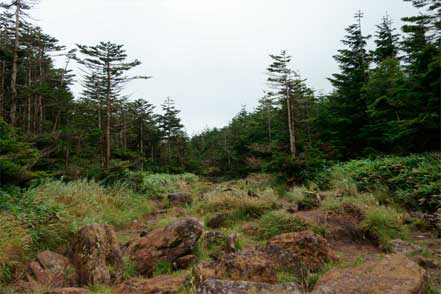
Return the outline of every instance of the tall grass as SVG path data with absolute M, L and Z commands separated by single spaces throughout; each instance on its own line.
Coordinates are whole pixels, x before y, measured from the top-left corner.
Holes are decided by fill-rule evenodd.
M 5 280 L 5 275 L 30 258 L 40 250 L 57 248 L 70 240 L 75 232 L 83 226 L 91 223 L 110 224 L 118 227 L 138 218 L 152 210 L 145 198 L 135 193 L 126 187 L 120 185 L 106 188 L 93 181 L 80 180 L 67 183 L 60 181 L 48 181 L 19 195 L 6 195 L 2 200 L 0 210 L 0 279 Z

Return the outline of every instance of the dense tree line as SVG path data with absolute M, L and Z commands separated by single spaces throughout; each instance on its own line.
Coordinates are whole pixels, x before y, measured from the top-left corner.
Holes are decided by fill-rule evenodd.
M 347 28 L 342 49 L 334 56 L 340 70 L 329 79 L 333 86 L 333 91 L 326 95 L 318 95 L 292 67 L 292 58 L 286 51 L 270 56 L 271 62 L 267 69 L 267 88 L 256 109 L 249 111 L 244 107 L 226 127 L 207 130 L 190 139 L 185 133 L 173 100 L 167 97 L 158 112 L 146 99 L 134 99 L 123 95 L 124 85 L 135 79 L 148 79 L 148 76 L 129 76 L 130 70 L 142 63 L 137 60 L 130 60 L 123 45 L 105 42 L 94 45 L 80 45 L 70 50 L 59 44 L 57 39 L 44 33 L 42 29 L 32 24 L 28 14 L 37 2 L 33 0 L 9 0 L 1 4 L 0 25 L 0 170 L 2 183 L 21 182 L 43 174 L 73 177 L 90 176 L 105 176 L 127 168 L 157 171 L 178 172 L 188 170 L 210 175 L 242 175 L 254 171 L 285 172 L 297 180 L 302 180 L 326 162 L 381 154 L 419 152 L 440 149 L 441 3 L 435 0 L 415 0 L 411 2 L 425 12 L 417 16 L 403 18 L 405 24 L 400 35 L 389 16 L 385 16 L 378 26 L 374 36 L 368 35 L 362 27 L 363 13 L 357 12 L 354 23 Z M 70 69 L 75 62 L 83 69 L 78 77 L 83 89 L 80 96 L 75 98 L 69 88 L 75 78 Z M 53 62 L 55 56 L 65 58 L 65 67 L 57 68 Z M 368 40 L 374 38 L 374 50 L 368 50 Z
M 402 35 L 398 34 L 390 17 L 386 15 L 378 26 L 374 36 L 365 33 L 362 26 L 363 13 L 359 12 L 355 15 L 355 22 L 346 29 L 346 35 L 342 42 L 344 47 L 334 56 L 340 70 L 329 79 L 334 89 L 329 95 L 319 95 L 306 85 L 306 81 L 291 68 L 291 58 L 284 50 L 277 56 L 271 55 L 272 63 L 267 70 L 268 76 L 268 90 L 256 109 L 250 112 L 243 110 L 225 128 L 208 130 L 191 139 L 192 146 L 196 151 L 198 164 L 203 170 L 216 174 L 242 174 L 263 169 L 269 171 L 282 171 L 291 175 L 294 180 L 303 180 L 328 161 L 349 159 L 383 154 L 421 152 L 440 149 L 441 42 L 441 3 L 437 1 L 411 1 L 425 12 L 417 16 L 403 18 Z M 368 50 L 367 41 L 373 38 L 375 45 L 374 50 Z

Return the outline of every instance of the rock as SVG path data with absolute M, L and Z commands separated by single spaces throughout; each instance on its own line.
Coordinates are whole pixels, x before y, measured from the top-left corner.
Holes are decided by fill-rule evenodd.
M 419 265 L 425 269 L 437 269 L 439 267 L 436 262 L 435 260 L 419 257 L 417 261 Z
M 214 265 L 214 276 L 220 279 L 237 280 L 268 283 L 273 283 L 277 282 L 277 278 L 275 266 L 270 257 L 264 253 L 259 251 L 245 251 L 241 252 L 227 254 L 221 257 Z
M 369 262 L 354 268 L 344 269 L 334 269 L 322 276 L 319 280 L 313 294 L 366 294 L 377 293 L 400 294 L 421 294 L 426 293 L 426 283 L 425 270 L 403 255 L 394 254 L 386 257 L 380 261 Z
M 226 219 L 225 214 L 221 213 L 215 213 L 207 222 L 206 224 L 208 228 L 215 229 L 222 227 L 225 223 Z
M 197 289 L 197 294 L 250 294 L 248 293 L 257 294 L 301 294 L 302 292 L 297 284 L 292 283 L 288 284 L 275 285 L 264 283 L 258 283 L 242 281 L 219 280 L 213 279 L 208 279 L 201 284 Z
M 244 224 L 241 226 L 241 230 L 245 233 L 249 235 L 253 235 L 257 233 L 258 231 L 259 230 L 257 225 L 253 223 L 246 223 L 248 224 Z
M 217 231 L 210 231 L 205 233 L 204 233 L 202 237 L 201 242 L 203 250 L 205 250 L 212 259 L 218 259 L 221 255 L 225 253 L 226 247 L 227 247 L 228 237 L 225 233 Z
M 57 287 L 74 286 L 78 284 L 78 277 L 69 261 L 69 259 L 62 255 L 49 251 L 43 251 L 37 255 L 37 260 L 29 264 L 29 267 L 31 274 L 28 279 L 31 284 L 46 287 Z
M 405 255 L 411 254 L 421 250 L 422 249 L 418 246 L 408 242 L 404 241 L 400 239 L 396 239 L 391 241 L 390 240 L 391 249 L 392 253 L 395 253 Z
M 195 284 L 198 285 L 202 283 L 204 281 L 211 278 L 216 278 L 215 273 L 214 263 L 206 262 L 202 262 L 198 264 L 193 268 L 193 272 L 192 274 L 195 280 Z
M 187 268 L 193 264 L 197 261 L 197 257 L 194 255 L 187 255 L 177 259 L 174 263 L 174 267 L 177 269 L 183 269 Z
M 326 263 L 338 260 L 335 253 L 329 246 L 327 240 L 311 231 L 301 231 L 303 232 L 288 233 L 276 236 L 269 240 L 267 245 L 264 250 L 266 254 L 272 257 L 276 262 L 284 267 L 290 268 L 296 270 L 302 269 L 302 272 L 313 271 L 317 271 Z
M 49 294 L 89 294 L 90 292 L 89 290 L 82 288 L 56 288 L 46 293 Z
M 233 253 L 237 251 L 237 241 L 238 235 L 234 233 L 229 235 L 227 240 L 226 245 L 225 251 L 228 253 Z
M 178 193 L 173 193 L 168 195 L 168 200 L 170 204 L 175 205 L 184 205 L 191 204 L 192 202 L 192 196 L 190 193 L 176 192 Z
M 120 250 L 120 246 L 115 233 L 112 227 L 108 225 L 102 225 L 94 224 L 86 226 L 80 230 L 71 246 L 69 254 L 73 264 L 79 275 L 80 285 L 91 285 L 98 284 L 109 285 L 120 280 L 121 276 L 122 255 Z
M 158 262 L 163 261 L 174 263 L 180 257 L 191 254 L 202 233 L 203 227 L 201 223 L 197 219 L 191 218 L 185 218 L 163 228 L 157 229 L 141 238 L 136 239 L 128 244 L 125 252 L 135 263 L 137 271 L 141 274 L 150 275 L 153 273 Z
M 297 204 L 292 204 L 288 207 L 287 207 L 286 211 L 289 213 L 293 214 L 299 211 L 299 205 Z
M 163 276 L 158 276 L 152 279 L 135 279 L 127 281 L 117 287 L 113 290 L 112 294 L 161 294 L 182 293 L 186 280 L 185 276 L 171 276 L 165 275 Z

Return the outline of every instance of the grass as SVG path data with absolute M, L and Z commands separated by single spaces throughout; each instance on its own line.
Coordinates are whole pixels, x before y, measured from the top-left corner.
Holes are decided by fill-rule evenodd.
M 156 265 L 153 274 L 153 276 L 168 275 L 172 274 L 174 272 L 174 268 L 171 262 L 167 261 L 159 261 Z
M 408 237 L 409 233 L 407 226 L 403 223 L 404 215 L 393 208 L 389 207 L 381 206 L 369 208 L 366 212 L 366 215 L 362 222 L 363 230 L 381 246 L 385 249 L 390 249 L 389 242 L 394 239 L 405 239 Z
M 298 218 L 293 216 L 288 213 L 281 211 L 271 211 L 264 214 L 259 220 L 259 226 L 258 224 L 259 232 L 259 238 L 266 240 L 278 235 L 285 233 L 296 232 L 307 230 L 310 227 Z
M 127 177 L 122 181 L 127 184 L 135 191 L 146 195 L 149 197 L 157 198 L 161 196 L 166 193 L 176 192 L 176 190 L 181 190 L 187 186 L 196 183 L 199 179 L 197 176 L 189 173 L 176 175 L 164 174 L 152 174 L 141 171 L 136 172 L 129 172 Z
M 65 183 L 61 181 L 48 181 L 17 195 L 7 195 L 0 204 L 0 264 L 0 282 L 8 279 L 10 274 L 21 267 L 39 251 L 48 249 L 52 250 L 70 241 L 75 232 L 85 225 L 94 223 L 109 224 L 119 227 L 141 217 L 151 210 L 147 200 L 124 186 L 119 185 L 106 188 L 93 181 L 82 180 Z
M 228 217 L 227 221 L 233 224 L 237 222 L 253 219 L 256 219 L 262 216 L 265 212 L 276 209 L 279 207 L 276 199 L 272 197 L 259 197 L 257 198 L 245 196 L 238 196 L 227 193 L 219 193 L 210 196 L 207 200 L 199 203 L 195 208 L 202 214 L 221 212 L 226 212 Z

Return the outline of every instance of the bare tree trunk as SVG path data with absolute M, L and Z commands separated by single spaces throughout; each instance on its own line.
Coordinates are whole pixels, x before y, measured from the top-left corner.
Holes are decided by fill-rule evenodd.
M 111 78 L 110 65 L 108 62 L 107 67 L 107 86 L 106 105 L 107 103 L 106 112 L 106 121 L 105 142 L 106 146 L 105 161 L 105 169 L 107 170 L 109 167 L 110 158 L 111 154 L 110 139 L 110 128 L 111 106 Z
M 15 36 L 13 52 L 13 56 L 11 76 L 11 97 L 10 120 L 11 126 L 15 126 L 17 121 L 16 113 L 17 111 L 17 91 L 16 84 L 17 80 L 18 62 L 18 52 L 20 44 L 19 36 L 20 22 L 20 15 L 21 9 L 20 11 L 21 0 L 16 0 L 15 24 Z
M 287 104 L 288 120 L 288 124 L 290 140 L 290 149 L 291 155 L 294 159 L 296 156 L 296 147 L 295 128 L 294 123 L 292 115 L 292 111 L 290 95 L 289 87 L 288 76 L 286 76 L 285 84 L 286 88 L 286 98 Z
M 28 133 L 31 133 L 31 112 L 32 96 L 30 93 L 27 98 L 27 112 L 26 125 L 26 129 Z M 30 59 L 30 57 L 29 56 L 28 67 L 28 87 L 30 87 L 32 83 L 32 67 Z
M 0 91 L 0 116 L 3 117 L 4 117 L 4 106 L 5 88 L 5 81 L 6 67 L 6 63 L 7 62 L 3 61 L 1 63 L 1 72 Z

